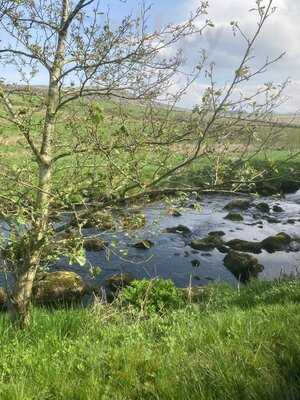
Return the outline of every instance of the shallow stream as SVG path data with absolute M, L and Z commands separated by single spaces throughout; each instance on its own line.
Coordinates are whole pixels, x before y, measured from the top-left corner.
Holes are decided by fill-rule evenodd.
M 234 197 L 222 195 L 209 195 L 197 202 L 196 208 L 189 208 L 189 204 L 181 211 L 182 215 L 176 217 L 169 215 L 168 208 L 165 204 L 158 202 L 147 206 L 141 210 L 147 217 L 147 226 L 133 233 L 124 232 L 114 233 L 100 233 L 90 229 L 84 230 L 87 235 L 98 233 L 100 237 L 111 243 L 108 251 L 87 252 L 90 265 L 100 266 L 102 270 L 101 274 L 95 278 L 94 283 L 100 284 L 111 275 L 123 272 L 129 273 L 138 278 L 153 278 L 158 276 L 172 279 L 180 288 L 190 285 L 204 285 L 210 282 L 225 281 L 233 284 L 237 282 L 235 277 L 226 268 L 223 263 L 225 255 L 217 250 L 209 251 L 201 251 L 193 250 L 189 245 L 192 239 L 205 237 L 210 231 L 221 231 L 225 233 L 224 240 L 239 239 L 254 241 L 259 241 L 281 232 L 287 233 L 294 238 L 300 238 L 300 190 L 298 192 L 283 199 L 271 198 L 252 198 L 254 204 L 265 202 L 271 207 L 270 213 L 266 214 L 259 211 L 253 206 L 245 211 L 239 211 L 245 219 L 239 223 L 223 219 L 228 213 L 224 208 Z M 263 250 L 261 254 L 254 255 L 265 268 L 259 276 L 260 279 L 272 279 L 284 274 L 292 274 L 297 273 L 300 263 L 300 251 L 291 252 L 281 251 L 270 254 Z M 88 266 L 70 265 L 61 261 L 53 268 L 71 270 L 77 272 L 87 280 L 91 281 Z M 190 229 L 191 233 L 185 237 L 179 233 L 166 233 L 165 228 L 184 225 Z M 153 247 L 146 249 L 133 248 L 132 244 L 145 239 L 151 240 Z M 271 209 L 275 205 L 279 205 L 284 211 L 275 212 Z M 195 205 L 194 199 L 191 203 Z

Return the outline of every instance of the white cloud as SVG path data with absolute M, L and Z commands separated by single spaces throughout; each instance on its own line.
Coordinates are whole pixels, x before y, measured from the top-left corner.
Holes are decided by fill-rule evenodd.
M 300 95 L 298 95 L 300 87 L 300 26 L 299 22 L 300 14 L 300 0 L 274 0 L 273 4 L 276 8 L 276 12 L 267 21 L 253 51 L 255 56 L 254 63 L 258 65 L 263 63 L 267 57 L 274 58 L 283 52 L 287 52 L 284 58 L 272 66 L 264 76 L 260 76 L 254 83 L 261 83 L 265 81 L 283 82 L 287 77 L 292 79 L 286 93 L 290 98 L 289 102 L 283 106 L 281 110 L 292 112 L 300 109 Z M 239 38 L 233 36 L 230 21 L 238 21 L 243 30 L 250 35 L 256 28 L 257 18 L 254 12 L 248 11 L 255 6 L 255 0 L 210 0 L 209 17 L 215 24 L 215 28 L 205 34 L 201 43 L 198 39 L 187 43 L 185 47 L 188 55 L 195 53 L 195 49 L 203 46 L 208 52 L 210 58 L 216 62 L 218 76 L 221 84 L 229 79 L 241 59 L 245 46 L 245 42 Z M 184 1 L 182 13 L 199 6 L 199 0 Z M 264 0 L 265 5 L 268 0 Z

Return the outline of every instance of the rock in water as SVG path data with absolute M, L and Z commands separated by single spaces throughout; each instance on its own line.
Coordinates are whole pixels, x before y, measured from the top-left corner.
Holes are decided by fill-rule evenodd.
M 289 224 L 295 224 L 296 222 L 296 220 L 291 218 L 292 219 L 288 219 L 287 222 Z
M 143 240 L 134 244 L 133 243 L 133 247 L 137 248 L 138 249 L 146 250 L 152 247 L 153 247 L 154 243 L 152 241 L 145 239 L 147 240 Z
M 225 232 L 223 231 L 212 231 L 208 233 L 209 236 L 220 237 L 225 236 Z
M 274 205 L 273 207 L 273 211 L 277 213 L 284 212 L 283 208 L 279 205 Z
M 191 233 L 191 230 L 187 227 L 183 225 L 178 225 L 178 226 L 166 228 L 166 232 L 171 233 L 179 233 L 185 235 L 187 235 Z
M 243 221 L 244 219 L 242 215 L 238 213 L 231 212 L 223 218 L 233 221 Z
M 234 239 L 227 242 L 226 241 L 226 245 L 233 249 L 237 251 L 248 252 L 257 254 L 261 253 L 262 246 L 261 242 L 252 242 L 239 239 Z
M 244 283 L 248 281 L 252 278 L 256 278 L 259 273 L 263 271 L 264 267 L 258 263 L 257 259 L 249 254 L 241 253 L 231 250 L 224 259 L 224 264 L 235 277 L 239 280 Z
M 239 209 L 240 210 L 246 210 L 251 207 L 251 201 L 246 199 L 236 199 L 234 200 L 233 200 L 224 207 L 224 209 L 229 210 Z
M 201 239 L 196 239 L 192 241 L 190 245 L 193 249 L 200 250 L 206 250 L 206 251 L 223 248 L 224 247 L 224 243 L 222 239 L 223 233 L 225 236 L 225 233 L 221 231 L 216 231 L 218 232 L 211 232 L 205 237 Z
M 259 242 L 254 242 L 237 239 L 231 240 L 224 244 L 237 251 L 254 253 L 257 254 L 261 253 L 261 250 L 265 250 L 271 253 L 278 251 L 291 250 L 290 246 L 293 240 L 287 233 L 281 232 L 275 236 L 271 236 Z
M 270 224 L 275 224 L 280 223 L 280 220 L 276 219 L 278 218 L 270 217 L 269 216 L 265 218 L 267 222 L 272 223 Z
M 262 202 L 255 205 L 255 207 L 260 211 L 264 213 L 269 213 L 270 211 L 270 206 L 266 203 Z
M 283 232 L 279 232 L 276 236 L 271 236 L 265 239 L 261 242 L 262 248 L 269 252 L 270 253 L 272 253 L 276 251 L 282 251 L 287 249 L 292 241 L 292 238 L 287 234 Z
M 93 237 L 95 238 L 85 238 L 83 244 L 84 249 L 88 251 L 99 251 L 104 250 L 108 243 L 99 238 Z
M 42 304 L 46 304 L 58 302 L 69 302 L 78 300 L 82 298 L 84 294 L 88 293 L 88 287 L 81 277 L 74 272 L 66 271 L 59 271 L 55 272 L 47 273 L 42 273 L 38 274 L 34 283 L 33 288 L 33 299 L 35 303 Z

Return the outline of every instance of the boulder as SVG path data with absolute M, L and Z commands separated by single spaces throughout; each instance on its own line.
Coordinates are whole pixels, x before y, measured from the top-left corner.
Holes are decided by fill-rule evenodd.
M 99 238 L 93 237 L 89 238 L 85 238 L 83 244 L 84 249 L 88 251 L 99 251 L 104 250 L 108 243 Z
M 262 247 L 262 243 L 260 242 L 253 242 L 239 239 L 235 239 L 227 242 L 226 243 L 227 246 L 234 250 L 244 252 L 248 252 L 257 254 L 261 253 Z
M 270 207 L 267 203 L 263 202 L 259 203 L 255 205 L 256 209 L 257 209 L 262 212 L 265 213 L 269 213 L 270 211 Z
M 244 283 L 248 281 L 252 278 L 256 278 L 259 273 L 263 271 L 264 267 L 258 263 L 257 259 L 249 254 L 241 253 L 231 250 L 224 259 L 224 264 L 233 275 L 240 281 Z
M 178 233 L 184 235 L 189 235 L 191 232 L 191 230 L 187 227 L 183 225 L 177 225 L 177 226 L 166 228 L 166 232 L 171 233 Z
M 238 213 L 231 212 L 224 217 L 224 218 L 228 220 L 235 221 L 243 221 L 244 219 L 242 215 Z
M 37 274 L 33 287 L 33 299 L 36 304 L 46 304 L 58 302 L 70 302 L 79 300 L 87 293 L 89 288 L 80 276 L 73 272 L 67 271 L 56 271 L 58 272 L 42 273 Z
M 292 241 L 292 239 L 288 234 L 281 232 L 275 236 L 271 236 L 263 240 L 261 243 L 262 248 L 264 249 L 270 253 L 272 253 L 276 251 L 282 251 L 287 249 Z
M 227 210 L 232 210 L 236 209 L 241 210 L 246 210 L 251 207 L 251 201 L 246 199 L 234 199 L 223 208 Z

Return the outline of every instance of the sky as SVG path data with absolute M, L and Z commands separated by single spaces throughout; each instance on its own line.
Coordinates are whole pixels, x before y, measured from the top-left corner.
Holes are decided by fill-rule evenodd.
M 273 0 L 277 10 L 267 23 L 254 49 L 253 55 L 255 55 L 254 62 L 258 65 L 264 62 L 267 56 L 271 58 L 276 57 L 286 51 L 285 56 L 278 62 L 269 68 L 268 72 L 252 81 L 248 85 L 248 90 L 254 89 L 262 83 L 272 81 L 278 84 L 290 78 L 290 83 L 285 92 L 288 99 L 279 111 L 287 113 L 300 111 L 300 0 Z M 245 32 L 252 33 L 256 26 L 256 20 L 253 12 L 248 11 L 255 6 L 255 0 L 208 0 L 209 5 L 207 18 L 211 19 L 216 27 L 209 29 L 202 37 L 196 36 L 186 41 L 182 44 L 184 48 L 186 60 L 186 68 L 190 69 L 197 62 L 201 48 L 206 50 L 210 60 L 216 62 L 216 80 L 221 86 L 229 82 L 238 65 L 245 48 L 245 43 L 233 36 L 230 21 L 238 21 Z M 152 6 L 151 17 L 149 21 L 150 27 L 159 27 L 168 22 L 180 23 L 186 20 L 189 15 L 199 4 L 199 0 L 150 0 Z M 135 10 L 140 3 L 140 0 L 102 0 L 105 8 L 109 3 L 110 13 L 115 21 L 119 20 L 130 12 Z M 187 107 L 191 107 L 198 102 L 206 83 L 203 79 L 196 83 L 185 98 L 183 104 Z M 4 71 L 0 69 L 0 76 L 7 76 L 10 80 L 14 80 L 12 71 Z M 45 83 L 45 76 L 39 75 L 37 83 Z
M 258 41 L 255 46 L 253 53 L 255 57 L 254 61 L 258 66 L 265 61 L 266 57 L 275 58 L 285 51 L 284 57 L 268 69 L 267 73 L 251 81 L 247 86 L 255 88 L 262 83 L 272 81 L 279 84 L 287 79 L 291 80 L 285 92 L 287 100 L 280 108 L 280 112 L 299 112 L 300 106 L 300 0 L 274 0 L 275 12 L 267 22 Z M 215 27 L 207 32 L 199 43 L 199 39 L 191 40 L 188 46 L 184 47 L 189 54 L 202 46 L 207 50 L 209 56 L 216 64 L 216 70 L 217 80 L 221 85 L 229 81 L 240 61 L 245 48 L 245 43 L 233 36 L 230 22 L 234 20 L 239 22 L 244 31 L 251 34 L 256 26 L 256 19 L 254 13 L 249 11 L 255 4 L 255 0 L 209 0 L 209 17 L 214 23 Z M 180 14 L 184 15 L 200 3 L 196 0 L 174 0 L 173 2 L 165 1 L 173 12 L 175 18 Z M 198 88 L 202 89 L 200 84 L 194 88 L 187 102 L 189 106 L 197 96 Z M 155 11 L 159 6 L 159 1 L 155 1 Z

